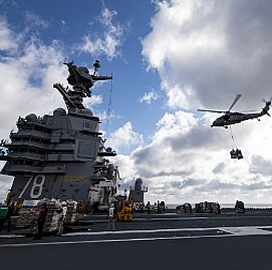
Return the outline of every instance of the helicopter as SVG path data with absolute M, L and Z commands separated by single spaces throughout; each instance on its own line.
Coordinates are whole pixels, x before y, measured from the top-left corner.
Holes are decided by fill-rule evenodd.
M 224 113 L 224 115 L 218 118 L 212 123 L 211 127 L 217 126 L 222 127 L 228 128 L 229 125 L 231 125 L 242 122 L 243 121 L 256 118 L 260 121 L 259 117 L 261 117 L 266 114 L 266 115 L 271 116 L 268 112 L 270 108 L 272 100 L 272 96 L 267 102 L 265 99 L 262 99 L 263 102 L 265 102 L 265 106 L 260 113 L 248 113 L 234 112 L 230 112 L 233 107 L 241 97 L 242 96 L 241 94 L 237 94 L 233 102 L 230 107 L 227 111 L 218 110 L 214 110 L 198 109 L 198 111 L 206 112 L 219 113 Z

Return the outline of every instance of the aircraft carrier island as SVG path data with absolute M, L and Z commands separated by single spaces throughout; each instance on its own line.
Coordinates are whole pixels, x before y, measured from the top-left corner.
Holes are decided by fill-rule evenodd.
M 93 115 L 92 111 L 83 105 L 83 99 L 92 97 L 90 89 L 97 80 L 111 80 L 112 76 L 98 76 L 99 61 L 95 61 L 93 75 L 86 67 L 76 66 L 73 62 L 64 63 L 68 68 L 69 74 L 67 80 L 71 87 L 64 88 L 62 84 L 57 83 L 53 86 L 62 96 L 67 108 L 56 108 L 51 115 L 38 116 L 32 113 L 24 117 L 19 117 L 17 123 L 17 132 L 11 131 L 9 140 L 2 140 L 0 159 L 6 161 L 1 173 L 15 177 L 10 190 L 14 201 L 33 200 L 39 200 L 43 198 L 54 198 L 62 201 L 72 199 L 82 203 L 89 210 L 95 204 L 107 206 L 111 197 L 116 194 L 118 184 L 120 179 L 117 166 L 115 166 L 107 159 L 117 154 L 110 148 L 105 148 L 105 141 L 99 131 L 99 118 Z

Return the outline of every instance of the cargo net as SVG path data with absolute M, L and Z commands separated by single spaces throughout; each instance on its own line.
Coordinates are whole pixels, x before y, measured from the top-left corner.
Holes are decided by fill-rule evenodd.
M 234 139 L 233 132 L 232 133 L 232 128 L 230 127 L 231 136 L 233 143 L 233 147 L 231 151 L 230 152 L 231 158 L 234 159 L 243 159 L 243 155 L 241 150 L 239 149 L 238 148 Z
M 215 213 L 220 214 L 221 212 L 220 204 L 217 202 L 213 202 L 203 201 L 205 202 L 196 203 L 195 206 L 196 213 Z

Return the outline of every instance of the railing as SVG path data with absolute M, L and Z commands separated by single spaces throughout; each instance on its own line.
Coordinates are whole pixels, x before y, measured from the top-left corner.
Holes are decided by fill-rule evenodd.
M 44 161 L 46 156 L 44 154 L 40 154 L 25 152 L 21 152 L 23 153 L 18 152 L 14 153 L 15 152 L 10 152 L 8 155 L 10 158 L 23 159 L 33 160 Z
M 48 139 L 46 140 L 50 139 L 51 135 L 52 134 L 37 131 L 33 130 L 21 130 L 17 133 L 13 132 L 10 133 L 10 137 L 12 138 L 17 137 L 27 137 L 25 136 L 31 137 L 43 139 Z

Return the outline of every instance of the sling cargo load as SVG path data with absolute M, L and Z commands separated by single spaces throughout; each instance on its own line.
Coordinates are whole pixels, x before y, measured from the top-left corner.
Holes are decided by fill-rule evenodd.
M 93 74 L 90 74 L 87 68 L 74 65 L 73 62 L 64 63 L 68 68 L 69 75 L 67 80 L 71 87 L 64 88 L 61 84 L 57 83 L 52 86 L 61 94 L 67 108 L 56 108 L 51 115 L 38 116 L 32 113 L 24 117 L 19 117 L 17 123 L 17 132 L 11 131 L 9 140 L 1 140 L 1 154 L 0 159 L 6 161 L 1 173 L 14 177 L 11 189 L 14 200 L 18 203 L 24 200 L 40 200 L 44 198 L 52 198 L 64 201 L 71 199 L 77 201 L 86 211 L 90 211 L 95 203 L 103 207 L 108 205 L 112 197 L 116 195 L 117 189 L 120 179 L 118 168 L 111 163 L 108 158 L 116 156 L 116 152 L 104 145 L 105 141 L 99 131 L 99 118 L 93 115 L 92 111 L 83 105 L 83 99 L 92 97 L 90 89 L 97 80 L 111 80 L 113 76 L 100 76 L 97 72 L 100 65 L 99 61 L 95 61 Z

